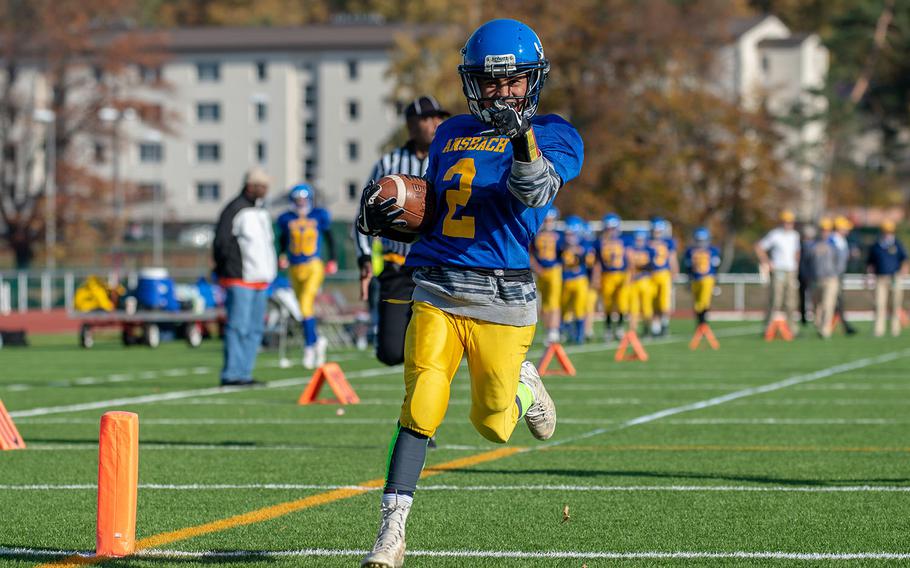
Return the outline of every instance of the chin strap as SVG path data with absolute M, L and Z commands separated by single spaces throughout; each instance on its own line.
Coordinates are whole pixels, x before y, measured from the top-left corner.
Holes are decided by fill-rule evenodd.
M 529 127 L 524 133 L 510 139 L 512 146 L 514 159 L 518 161 L 528 163 L 536 161 L 542 156 L 537 144 L 533 128 Z

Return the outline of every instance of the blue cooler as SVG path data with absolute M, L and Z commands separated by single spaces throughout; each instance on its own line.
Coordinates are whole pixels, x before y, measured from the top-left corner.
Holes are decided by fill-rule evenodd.
M 181 308 L 175 294 L 174 282 L 169 276 L 167 269 L 161 268 L 148 268 L 140 270 L 137 288 L 134 294 L 141 309 L 152 310 L 160 310 L 177 311 Z

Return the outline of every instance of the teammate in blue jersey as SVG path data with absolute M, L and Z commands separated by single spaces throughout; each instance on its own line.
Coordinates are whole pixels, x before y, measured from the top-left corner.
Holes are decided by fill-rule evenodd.
M 649 243 L 654 252 L 654 260 L 651 277 L 651 283 L 654 306 L 653 307 L 653 320 L 651 324 L 651 334 L 655 336 L 665 335 L 669 331 L 670 313 L 672 298 L 672 288 L 673 280 L 679 273 L 676 242 L 669 234 L 669 224 L 663 218 L 654 217 L 651 222 L 651 237 Z
M 683 265 L 689 277 L 694 304 L 694 309 L 698 324 L 706 323 L 707 312 L 710 308 L 714 288 L 717 269 L 721 262 L 721 258 L 719 250 L 711 244 L 710 233 L 707 228 L 699 227 L 693 233 L 694 244 L 685 250 Z
M 533 364 L 524 360 L 533 337 L 537 314 L 537 290 L 530 270 L 529 247 L 559 189 L 579 174 L 583 158 L 583 142 L 573 126 L 556 115 L 536 116 L 539 97 L 550 68 L 540 40 L 531 28 L 515 20 L 494 20 L 480 26 L 467 41 L 459 70 L 471 115 L 454 116 L 439 126 L 431 148 L 426 176 L 437 195 L 436 219 L 410 250 L 406 265 L 416 267 L 413 315 L 407 332 L 404 367 L 405 397 L 389 456 L 386 482 L 381 503 L 381 526 L 373 549 L 362 562 L 362 566 L 386 568 L 402 566 L 405 552 L 405 525 L 426 455 L 427 440 L 441 423 L 448 406 L 450 385 L 461 360 L 466 354 L 471 381 L 471 421 L 480 435 L 499 444 L 508 441 L 518 420 L 524 418 L 533 435 L 542 440 L 554 435 L 557 411 Z M 389 199 L 378 203 L 376 185 L 365 188 L 357 227 L 361 232 L 378 234 L 401 225 Z
M 656 252 L 648 245 L 648 232 L 644 230 L 636 230 L 632 236 L 632 242 L 627 248 L 627 268 L 629 276 L 629 287 L 628 304 L 630 317 L 629 322 L 629 329 L 638 332 L 639 322 L 643 322 L 646 328 L 653 315 L 654 298 L 652 278 L 653 268 L 655 264 Z
M 330 232 L 330 216 L 326 209 L 312 207 L 313 190 L 306 183 L 292 187 L 289 197 L 293 207 L 278 217 L 277 223 L 280 247 L 283 257 L 279 260 L 283 267 L 287 267 L 289 277 L 300 307 L 305 346 L 302 362 L 305 368 L 312 369 L 325 363 L 326 340 L 318 336 L 314 307 L 315 298 L 323 282 L 325 274 L 334 274 L 337 270 L 333 238 Z M 323 242 L 327 250 L 329 261 L 324 265 L 321 256 Z
M 581 217 L 571 216 L 566 219 L 564 237 L 558 251 L 558 255 L 562 268 L 562 307 L 563 319 L 567 327 L 567 334 L 570 340 L 578 344 L 585 343 L 585 325 L 588 308 L 589 278 L 594 260 L 594 253 L 584 238 L 585 224 Z
M 558 253 L 561 237 L 560 233 L 556 229 L 556 222 L 559 217 L 559 211 L 552 205 L 547 212 L 542 228 L 537 234 L 531 245 L 531 263 L 537 282 L 537 286 L 544 325 L 547 331 L 546 338 L 546 343 L 558 343 L 560 339 L 562 283 L 562 268 Z
M 621 218 L 613 212 L 602 217 L 603 231 L 597 246 L 598 269 L 601 295 L 605 317 L 605 339 L 608 343 L 612 339 L 621 339 L 624 333 L 623 329 L 624 319 L 628 311 L 629 281 L 627 251 L 627 247 L 621 236 Z

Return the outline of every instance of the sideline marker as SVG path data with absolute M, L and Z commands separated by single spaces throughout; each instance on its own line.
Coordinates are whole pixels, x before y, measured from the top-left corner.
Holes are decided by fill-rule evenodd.
M 6 450 L 25 449 L 26 445 L 1 400 L 0 401 L 0 450 Z
M 540 376 L 553 375 L 561 375 L 576 376 L 576 371 L 566 352 L 560 343 L 550 343 L 547 348 L 537 367 Z M 554 354 L 561 368 L 550 370 L 547 369 L 554 356 Z
M 104 414 L 101 418 L 99 444 L 99 466 L 96 541 L 96 555 L 103 557 L 120 557 L 132 554 L 135 550 L 135 540 L 137 501 L 139 442 L 139 418 L 134 412 L 112 411 Z
M 350 385 L 338 363 L 330 362 L 318 368 L 313 375 L 310 381 L 298 400 L 298 405 L 317 404 L 358 404 L 360 400 L 356 393 Z M 316 399 L 324 383 L 328 384 L 336 398 L 332 399 Z
M 779 333 L 781 339 L 788 341 L 793 341 L 793 335 L 784 318 L 778 316 L 771 321 L 765 331 L 764 338 L 766 342 L 774 341 Z
M 698 325 L 689 346 L 690 350 L 696 350 L 699 346 L 703 337 L 712 350 L 719 350 L 719 343 L 710 327 L 706 322 Z
M 615 361 L 648 361 L 649 357 L 642 345 L 635 331 L 630 329 L 625 334 L 617 349 L 614 357 Z M 631 346 L 632 352 L 627 355 L 627 351 Z

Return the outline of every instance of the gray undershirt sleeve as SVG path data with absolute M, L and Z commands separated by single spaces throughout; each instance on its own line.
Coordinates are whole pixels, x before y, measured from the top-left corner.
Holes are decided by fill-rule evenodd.
M 514 159 L 507 185 L 511 193 L 525 205 L 536 208 L 541 207 L 552 201 L 562 184 L 561 179 L 551 164 L 544 156 L 532 162 L 522 162 Z

